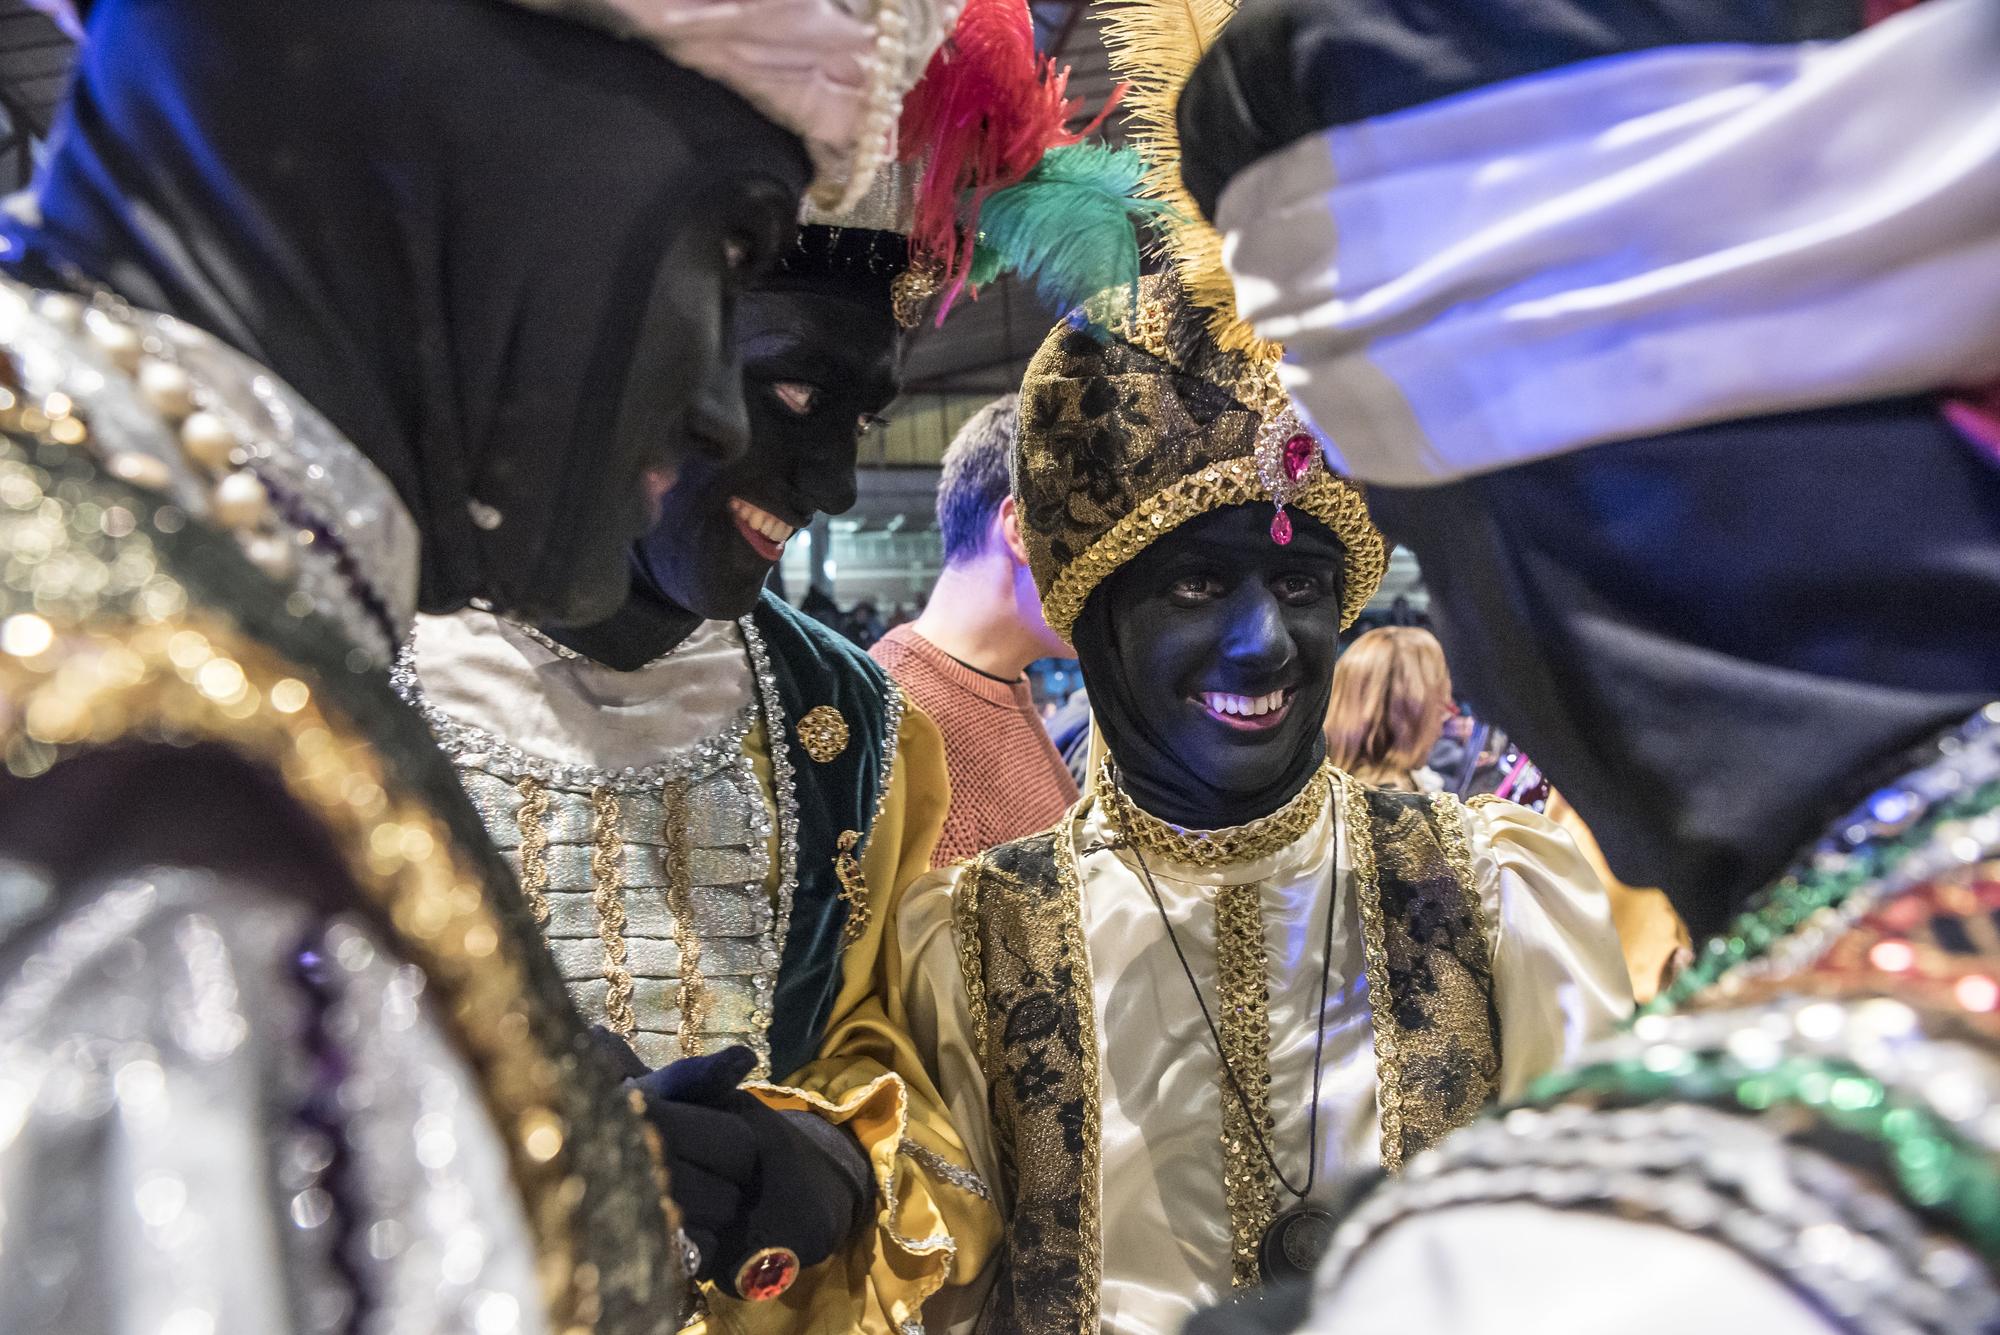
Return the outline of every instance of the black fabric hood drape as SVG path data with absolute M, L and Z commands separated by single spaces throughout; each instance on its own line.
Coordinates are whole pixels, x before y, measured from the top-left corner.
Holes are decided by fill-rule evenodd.
M 276 370 L 381 466 L 417 516 L 425 541 L 424 604 L 441 610 L 510 582 L 530 600 L 566 562 L 566 548 L 605 522 L 607 445 L 633 417 L 659 419 L 688 394 L 637 364 L 637 355 L 719 342 L 715 295 L 673 286 L 719 282 L 721 237 L 690 222 L 712 163 L 764 163 L 796 189 L 807 171 L 802 148 L 717 85 L 590 27 L 483 0 L 98 0 L 80 56 L 72 99 L 40 184 L 42 223 L 16 229 L 17 257 L 30 278 L 79 270 L 137 303 L 185 317 Z M 483 535 L 466 518 L 467 499 L 535 498 L 508 511 L 503 532 Z M 708 248 L 695 263 L 675 264 L 675 246 Z
M 1513 735 L 1585 818 L 1620 878 L 1665 887 L 1697 936 L 1712 929 L 1842 810 L 1892 775 L 1905 748 L 2000 696 L 2000 466 L 1957 435 L 1924 399 L 1793 414 L 1599 446 L 1440 488 L 1370 490 L 1371 507 L 1385 531 L 1418 555 L 1459 692 Z
M 1136 703 L 1131 685 L 1131 672 L 1115 629 L 1115 619 L 1126 617 L 1130 634 L 1145 635 L 1145 626 L 1132 621 L 1148 614 L 1121 593 L 1121 580 L 1128 572 L 1120 569 L 1105 580 L 1088 596 L 1070 637 L 1084 672 L 1093 718 L 1103 734 L 1121 786 L 1142 810 L 1188 829 L 1217 829 L 1240 825 L 1276 811 L 1302 790 L 1325 759 L 1325 734 L 1318 726 L 1302 733 L 1299 746 L 1275 779 L 1256 791 L 1229 791 L 1209 784 L 1183 761 L 1163 729 Z M 1301 684 L 1290 708 L 1306 717 L 1324 720 L 1331 695 L 1331 663 L 1327 671 Z M 1302 515 L 1300 523 L 1318 522 Z

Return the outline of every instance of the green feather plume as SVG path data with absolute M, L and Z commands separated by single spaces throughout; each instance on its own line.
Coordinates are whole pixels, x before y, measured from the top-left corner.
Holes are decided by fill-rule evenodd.
M 1056 312 L 1082 311 L 1084 323 L 1100 335 L 1136 295 L 1141 270 L 1137 223 L 1172 216 L 1171 204 L 1139 195 L 1148 166 L 1133 150 L 1086 143 L 1051 147 L 1024 181 L 990 195 L 983 204 L 970 281 L 977 287 L 1008 270 L 1032 281 L 1041 300 Z

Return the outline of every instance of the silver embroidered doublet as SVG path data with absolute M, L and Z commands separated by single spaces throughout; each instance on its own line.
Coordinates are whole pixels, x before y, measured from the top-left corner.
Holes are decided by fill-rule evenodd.
M 522 882 L 565 983 L 584 1016 L 623 1035 L 649 1067 L 743 1043 L 757 1053 L 757 1077 L 769 1075 L 769 1032 L 774 991 L 796 880 L 797 820 L 792 771 L 783 747 L 784 717 L 761 638 L 748 617 L 738 623 L 757 690 L 721 732 L 642 767 L 615 770 L 549 762 L 443 711 L 424 697 L 407 654 L 394 675 L 398 689 L 420 709 L 455 767 L 489 834 Z M 744 744 L 760 717 L 771 746 L 777 813 Z M 777 892 L 771 892 L 775 852 Z

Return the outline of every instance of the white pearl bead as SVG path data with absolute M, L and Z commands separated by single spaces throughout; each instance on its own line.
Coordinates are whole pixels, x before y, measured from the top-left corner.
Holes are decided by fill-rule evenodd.
M 266 574 L 277 580 L 288 580 L 296 569 L 296 545 L 289 535 L 260 534 L 249 538 L 242 543 L 243 550 L 250 561 Z
M 136 380 L 141 394 L 149 404 L 164 415 L 176 421 L 186 417 L 193 411 L 192 386 L 187 373 L 177 365 L 148 357 L 140 363 Z
M 266 518 L 270 511 L 269 493 L 262 481 L 247 470 L 240 470 L 223 477 L 211 493 L 211 512 L 215 522 L 227 528 L 241 529 L 254 527 Z
M 187 417 L 179 429 L 182 443 L 190 457 L 212 473 L 223 474 L 231 465 L 231 455 L 237 444 L 235 436 L 218 416 L 206 411 L 196 411 Z
M 137 452 L 120 452 L 106 459 L 106 467 L 112 476 L 123 482 L 149 490 L 164 491 L 171 485 L 172 475 L 169 466 L 157 457 Z
M 107 318 L 91 322 L 91 337 L 116 365 L 129 372 L 135 371 L 143 352 L 140 335 L 137 330 L 125 324 Z

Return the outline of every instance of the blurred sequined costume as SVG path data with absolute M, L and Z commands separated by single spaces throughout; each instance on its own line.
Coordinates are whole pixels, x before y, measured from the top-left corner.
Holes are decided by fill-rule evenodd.
M 387 482 L 330 424 L 268 371 L 188 325 L 100 297 L 39 293 L 0 279 L 0 948 L 0 1325 L 11 1331 L 672 1330 L 683 1290 L 656 1162 L 608 1075 L 584 1056 L 581 1032 L 518 894 L 417 719 L 390 694 L 384 667 L 413 615 L 418 532 Z
M 1013 1333 L 1172 1330 L 1200 1305 L 1259 1282 L 1261 1250 L 1282 1203 L 1276 1171 L 1256 1148 L 1250 1117 L 1296 1168 L 1317 1090 L 1317 1180 L 1399 1166 L 1500 1094 L 1513 1093 L 1629 1010 L 1623 969 L 1600 889 L 1566 837 L 1525 807 L 1375 791 L 1322 764 L 1277 810 L 1229 829 L 1185 830 L 1142 809 L 1116 782 L 1117 741 L 1081 803 L 1052 830 L 1009 843 L 912 886 L 898 924 L 910 1007 L 943 1093 L 1009 1223 L 1002 1264 L 932 1307 L 933 1325 Z M 1066 632 L 1111 575 L 1143 549 L 1213 510 L 1272 503 L 1267 453 L 1297 430 L 1265 405 L 1283 402 L 1264 367 L 1219 349 L 1171 277 L 1145 280 L 1136 327 L 1106 344 L 1065 324 L 1052 332 L 1029 367 L 1014 478 L 1033 570 L 1052 625 Z M 1340 539 L 1347 562 L 1335 616 L 1350 623 L 1380 579 L 1383 551 L 1358 490 L 1325 470 L 1315 452 L 1282 495 Z M 1221 1018 L 1214 1039 L 1186 989 L 1191 980 Z M 1251 1092 L 1234 1102 L 1222 1061 Z M 1100 708 L 1115 683 L 1091 685 Z

